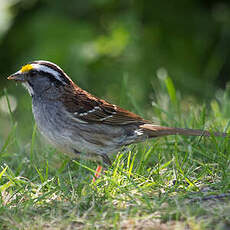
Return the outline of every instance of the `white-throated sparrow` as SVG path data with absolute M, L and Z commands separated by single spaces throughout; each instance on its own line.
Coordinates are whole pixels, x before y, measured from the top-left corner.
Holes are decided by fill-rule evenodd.
M 82 155 L 84 158 L 95 159 L 102 158 L 104 163 L 111 164 L 108 154 L 116 152 L 123 146 L 144 141 L 149 138 L 153 138 L 161 136 L 178 134 L 182 135 L 201 136 L 211 136 L 208 131 L 157 126 L 135 114 L 107 102 L 92 95 L 78 87 L 59 66 L 47 61 L 34 61 L 24 66 L 16 73 L 8 77 L 9 80 L 13 80 L 21 82 L 27 89 L 32 97 L 32 104 L 34 117 L 38 127 L 42 134 L 58 149 L 74 157 Z M 226 133 L 213 133 L 217 136 L 226 136 Z

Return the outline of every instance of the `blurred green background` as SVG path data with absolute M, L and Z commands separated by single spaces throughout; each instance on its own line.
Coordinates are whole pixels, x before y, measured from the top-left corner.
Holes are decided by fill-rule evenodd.
M 1 75 L 0 94 L 0 137 L 5 137 L 9 134 L 11 123 L 9 116 L 5 111 L 3 96 L 6 88 L 8 94 L 13 96 L 14 106 L 12 101 L 13 118 L 18 122 L 20 136 L 24 138 L 31 137 L 34 122 L 31 113 L 31 99 L 23 88 L 7 81 L 6 77 L 17 70 L 25 63 L 39 59 L 52 61 L 62 67 L 78 85 L 96 95 L 133 111 L 141 113 L 147 118 L 152 119 L 148 112 L 155 114 L 151 105 L 159 88 L 159 78 L 170 76 L 178 91 L 181 99 L 188 107 L 190 103 L 201 104 L 213 98 L 220 88 L 224 89 L 230 76 L 230 1 L 206 0 L 176 0 L 172 1 L 160 0 L 145 1 L 131 0 L 54 0 L 0 0 L 0 71 Z M 135 108 L 134 104 L 138 105 L 139 111 Z

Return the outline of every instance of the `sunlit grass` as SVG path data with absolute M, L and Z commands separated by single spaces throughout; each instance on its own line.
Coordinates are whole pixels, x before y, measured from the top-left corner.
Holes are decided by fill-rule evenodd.
M 92 183 L 93 175 L 96 167 L 96 163 L 77 159 L 71 160 L 48 145 L 41 144 L 40 136 L 34 124 L 29 147 L 19 142 L 16 121 L 11 117 L 11 130 L 0 146 L 0 189 L 1 193 L 0 202 L 0 229 L 49 229 L 77 228 L 84 229 L 97 228 L 102 229 L 117 228 L 142 229 L 146 228 L 153 229 L 213 229 L 219 226 L 219 229 L 228 229 L 230 221 L 229 215 L 230 205 L 229 198 L 230 182 L 229 175 L 230 147 L 228 138 L 217 138 L 213 136 L 205 138 L 173 136 L 146 141 L 142 144 L 129 146 L 113 157 L 114 161 L 113 165 L 105 170 L 99 179 Z M 185 127 L 224 131 L 228 131 L 229 124 L 226 113 L 228 91 L 220 93 L 217 100 L 211 102 L 210 107 L 193 104 L 187 111 L 182 110 L 184 101 L 176 91 L 170 78 L 168 76 L 160 80 L 161 90 L 157 93 L 153 105 L 154 113 L 161 124 L 171 126 Z M 124 82 L 121 98 L 125 98 L 126 87 Z M 131 102 L 137 111 L 141 109 L 135 103 Z

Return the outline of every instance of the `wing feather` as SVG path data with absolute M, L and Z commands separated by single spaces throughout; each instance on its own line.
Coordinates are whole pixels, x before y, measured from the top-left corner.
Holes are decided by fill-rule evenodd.
M 64 94 L 61 99 L 65 102 L 64 104 L 68 112 L 72 113 L 75 118 L 80 119 L 87 122 L 95 122 L 112 125 L 120 125 L 135 124 L 133 123 L 140 124 L 144 124 L 146 121 L 139 116 L 133 113 L 114 105 L 107 102 L 94 96 L 79 88 L 74 89 L 75 94 L 71 93 L 72 94 L 68 93 L 68 87 L 65 91 L 68 96 Z

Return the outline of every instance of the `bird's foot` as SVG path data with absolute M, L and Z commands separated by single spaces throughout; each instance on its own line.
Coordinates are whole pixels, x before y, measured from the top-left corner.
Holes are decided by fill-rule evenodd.
M 92 181 L 93 183 L 97 180 L 96 179 L 100 177 L 103 167 L 100 165 L 98 165 L 95 173 Z

